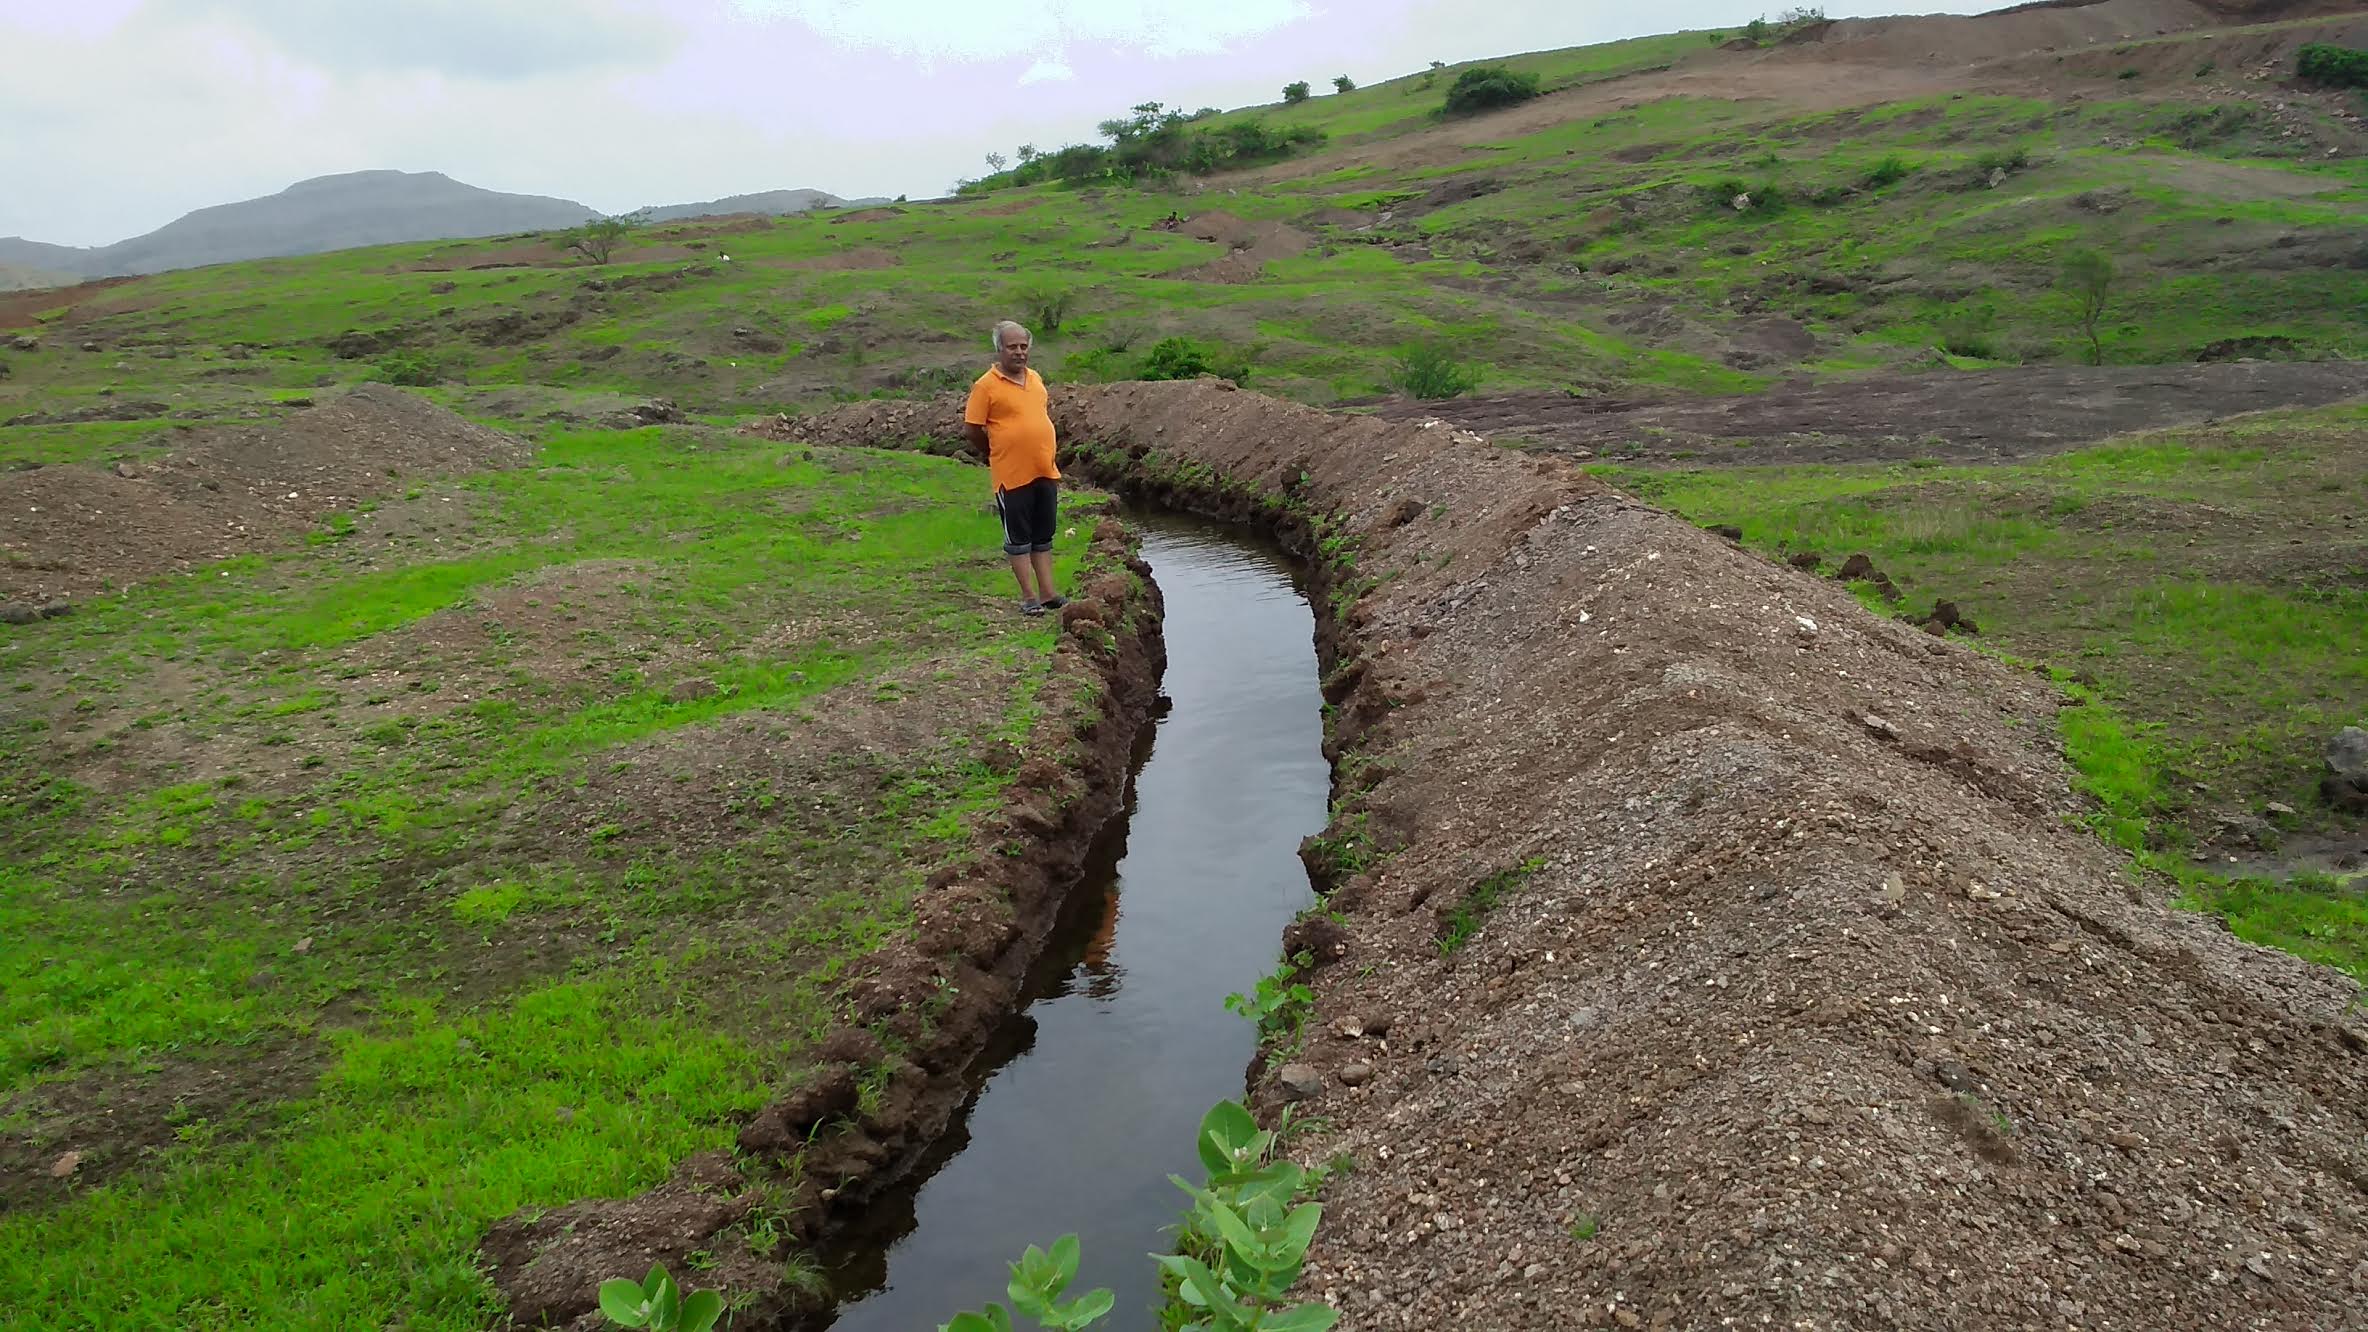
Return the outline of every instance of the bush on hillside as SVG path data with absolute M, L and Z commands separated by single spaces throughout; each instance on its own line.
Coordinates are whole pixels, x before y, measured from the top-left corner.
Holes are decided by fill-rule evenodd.
M 445 358 L 422 352 L 396 352 L 384 357 L 375 364 L 371 380 L 403 387 L 428 387 L 436 385 L 448 377 L 448 366 Z
M 1021 287 L 1014 295 L 1014 300 L 1031 332 L 1040 336 L 1058 333 L 1075 305 L 1077 294 L 1074 289 L 1053 281 L 1041 281 Z
M 1214 113 L 1206 110 L 1189 116 L 1152 101 L 1134 107 L 1129 115 L 1104 121 L 1097 128 L 1108 144 L 1075 144 L 1048 153 L 1031 151 L 1007 171 L 962 187 L 967 192 L 1050 182 L 1128 184 L 1178 173 L 1205 174 L 1277 160 L 1323 142 L 1325 134 L 1310 126 L 1277 129 L 1254 117 L 1216 126 L 1192 127 Z
M 1442 400 L 1461 396 L 1477 387 L 1482 380 L 1479 369 L 1456 360 L 1445 345 L 1428 340 L 1403 349 L 1394 360 L 1389 377 L 1391 386 L 1420 400 Z
M 2302 79 L 2329 86 L 2360 88 L 2368 88 L 2368 50 L 2353 49 L 2326 43 L 2312 43 L 2302 47 L 2298 53 L 2297 70 Z
M 1787 201 L 1782 185 L 1772 179 L 1754 186 L 1736 177 L 1725 177 L 1701 188 L 1702 206 L 1714 213 L 1763 216 L 1782 211 Z
M 1344 94 L 1355 91 L 1357 85 L 1349 76 L 1343 75 L 1334 77 L 1332 82 L 1337 94 Z
M 1483 66 L 1467 69 L 1458 75 L 1447 94 L 1443 109 L 1448 114 L 1470 114 L 1515 105 L 1537 97 L 1541 90 L 1539 77 L 1533 73 L 1515 71 L 1503 66 Z
M 1211 346 L 1198 340 L 1181 337 L 1168 337 L 1153 346 L 1136 369 L 1135 379 L 1160 381 L 1189 379 L 1211 374 L 1238 383 L 1247 383 L 1252 369 L 1250 352 Z
M 1982 360 L 2001 360 L 1994 335 L 1995 311 L 1989 304 L 1964 303 L 1954 307 L 1939 322 L 1940 346 L 1951 355 Z
M 1905 179 L 1914 172 L 1915 168 L 1896 155 L 1886 157 L 1867 172 L 1863 179 L 1864 185 L 1870 189 L 1881 189 Z
M 1296 81 L 1285 86 L 1283 90 L 1283 101 L 1285 105 L 1295 105 L 1308 100 L 1311 94 L 1310 84 L 1306 81 Z

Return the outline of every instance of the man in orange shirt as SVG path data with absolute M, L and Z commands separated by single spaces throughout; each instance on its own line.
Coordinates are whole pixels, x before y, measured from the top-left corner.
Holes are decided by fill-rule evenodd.
M 1049 415 L 1047 386 L 1028 364 L 1032 341 L 1026 328 L 1008 320 L 997 324 L 992 334 L 997 360 L 973 385 L 965 412 L 965 432 L 973 451 L 986 457 L 993 481 L 996 507 L 1004 529 L 1004 548 L 1020 591 L 1023 615 L 1038 615 L 1066 604 L 1055 591 L 1051 550 L 1057 523 L 1058 470 L 1055 463 L 1056 433 Z

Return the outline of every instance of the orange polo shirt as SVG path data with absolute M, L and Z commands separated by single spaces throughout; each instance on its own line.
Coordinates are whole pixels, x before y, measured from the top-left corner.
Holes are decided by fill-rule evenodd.
M 1049 415 L 1048 392 L 1043 380 L 1032 368 L 1026 371 L 1026 385 L 1017 384 L 992 366 L 974 384 L 967 403 L 965 422 L 986 428 L 989 444 L 989 468 L 997 491 L 1016 490 L 1040 479 L 1061 479 L 1055 463 L 1056 434 Z

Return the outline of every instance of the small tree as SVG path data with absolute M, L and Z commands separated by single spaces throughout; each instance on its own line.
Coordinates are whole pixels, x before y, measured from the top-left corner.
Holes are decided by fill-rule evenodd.
M 1354 91 L 1357 85 L 1349 76 L 1341 75 L 1332 80 L 1336 93 L 1343 94 Z
M 1044 335 L 1058 333 L 1074 305 L 1077 294 L 1073 289 L 1054 281 L 1043 281 L 1017 289 L 1015 299 L 1033 332 Z
M 1310 84 L 1306 81 L 1298 81 L 1286 85 L 1283 90 L 1283 100 L 1286 105 L 1294 105 L 1307 101 L 1311 93 Z
M 995 151 L 990 151 L 985 156 L 985 162 L 990 167 L 990 172 L 999 174 L 1004 171 L 1008 164 L 1009 159 L 1002 153 Z
M 2089 362 L 2093 365 L 2102 365 L 2101 339 L 2098 330 L 2116 274 L 2112 261 L 2100 251 L 2084 249 L 2075 251 L 2065 259 L 2056 284 L 2071 297 L 2076 325 L 2089 344 Z
M 594 220 L 564 233 L 562 239 L 565 247 L 595 265 L 606 265 L 638 220 L 631 216 L 612 216 Z
M 1021 144 L 1016 151 L 1017 161 L 1023 166 L 1033 162 L 1042 155 L 1033 144 Z
M 1421 342 L 1404 349 L 1395 360 L 1389 376 L 1392 385 L 1413 397 L 1424 400 L 1443 400 L 1460 396 L 1477 387 L 1481 379 L 1478 369 L 1458 362 L 1444 345 L 1434 342 Z

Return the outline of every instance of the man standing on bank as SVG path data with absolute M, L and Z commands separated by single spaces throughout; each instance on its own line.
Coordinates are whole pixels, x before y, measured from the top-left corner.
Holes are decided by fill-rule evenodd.
M 997 354 L 995 363 L 973 384 L 965 414 L 965 432 L 973 452 L 987 458 L 1004 535 L 1004 549 L 1019 587 L 1022 613 L 1033 616 L 1062 607 L 1066 601 L 1055 592 L 1051 549 L 1056 529 L 1059 472 L 1055 463 L 1056 440 L 1045 383 L 1028 365 L 1032 341 L 1026 328 L 1007 320 L 996 324 L 991 336 Z

